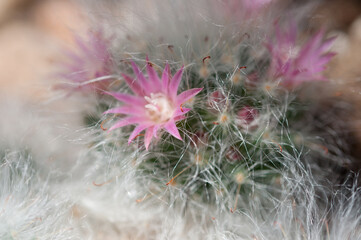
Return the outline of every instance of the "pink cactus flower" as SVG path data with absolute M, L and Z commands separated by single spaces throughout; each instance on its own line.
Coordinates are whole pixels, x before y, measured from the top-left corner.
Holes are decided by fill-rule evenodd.
M 251 107 L 247 106 L 245 106 L 237 112 L 236 119 L 236 124 L 240 127 L 244 129 L 253 130 L 258 126 L 258 122 L 257 119 L 259 115 L 259 112 L 255 109 Z
M 237 114 L 237 119 L 244 122 L 244 123 L 249 124 L 255 120 L 255 119 L 258 115 L 258 111 L 252 107 L 246 106 L 239 110 Z
M 281 84 L 290 87 L 294 87 L 304 82 L 313 81 L 323 81 L 327 80 L 321 73 L 326 69 L 326 65 L 335 54 L 328 51 L 335 38 L 330 38 L 324 41 L 323 42 L 324 32 L 320 31 L 308 40 L 304 45 L 300 46 L 296 45 L 297 37 L 297 28 L 294 24 L 289 27 L 288 31 L 283 32 L 278 28 L 276 28 L 276 33 L 275 40 L 268 43 L 266 45 L 270 52 L 271 56 L 270 74 L 275 78 L 282 78 Z
M 208 100 L 208 104 L 210 108 L 215 109 L 221 109 L 221 110 L 225 109 L 227 102 L 226 97 L 220 90 L 216 90 L 209 95 Z
M 62 78 L 66 79 L 69 83 L 62 84 L 57 86 L 58 88 L 62 88 L 85 91 L 91 90 L 99 91 L 106 90 L 110 82 L 112 77 L 110 76 L 112 63 L 111 56 L 108 50 L 109 44 L 109 40 L 104 38 L 104 34 L 101 31 L 97 32 L 90 32 L 85 40 L 75 35 L 76 46 L 79 50 L 75 52 L 69 50 L 64 53 L 67 57 L 67 62 L 63 64 L 65 68 L 65 72 L 60 74 Z
M 183 71 L 183 67 L 177 71 L 175 75 L 171 78 L 169 65 L 167 64 L 160 79 L 150 63 L 147 64 L 146 68 L 148 77 L 145 77 L 136 64 L 132 62 L 132 68 L 137 78 L 134 79 L 122 73 L 122 75 L 126 82 L 134 93 L 134 95 L 113 92 L 107 93 L 125 104 L 122 106 L 108 110 L 104 114 L 113 113 L 127 115 L 110 128 L 109 131 L 128 125 L 137 125 L 131 134 L 128 141 L 129 144 L 145 129 L 145 147 L 148 150 L 152 137 L 158 138 L 157 134 L 159 130 L 164 129 L 176 138 L 182 140 L 177 127 L 176 122 L 186 118 L 185 114 L 191 110 L 190 108 L 181 107 L 184 103 L 199 93 L 203 88 L 196 88 L 185 91 L 179 94 L 177 94 Z

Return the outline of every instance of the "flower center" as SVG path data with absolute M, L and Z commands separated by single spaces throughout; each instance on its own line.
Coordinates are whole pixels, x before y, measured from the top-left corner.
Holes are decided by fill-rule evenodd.
M 145 100 L 150 104 L 145 105 L 147 115 L 150 119 L 152 121 L 158 123 L 163 123 L 168 121 L 173 115 L 175 110 L 173 105 L 169 98 L 165 95 L 162 93 L 151 93 L 150 96 L 144 96 Z
M 292 60 L 298 57 L 300 49 L 298 48 L 300 47 L 292 46 L 288 46 L 290 47 L 286 47 L 282 49 L 281 54 L 281 59 L 285 62 L 289 60 Z

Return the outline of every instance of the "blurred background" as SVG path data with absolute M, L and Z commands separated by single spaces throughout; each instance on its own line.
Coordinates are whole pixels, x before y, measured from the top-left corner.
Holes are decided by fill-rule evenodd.
M 56 62 L 62 57 L 61 49 L 70 48 L 73 44 L 73 33 L 81 34 L 86 32 L 88 23 L 85 16 L 87 12 L 78 1 L 66 0 L 0 0 L 0 7 L 0 95 L 6 94 L 23 98 L 27 101 L 42 101 L 47 98 L 51 87 L 52 75 L 56 70 Z M 361 0 L 326 0 L 314 14 L 314 23 L 332 30 L 339 36 L 333 49 L 340 53 L 334 60 L 329 72 L 332 78 L 337 79 L 341 78 L 345 81 L 354 83 L 358 81 L 361 75 Z M 295 1 L 295 4 L 301 4 L 305 1 Z
M 73 33 L 85 31 L 87 25 L 82 16 L 79 6 L 72 1 L 64 0 L 0 0 L 0 50 L 1 54 L 0 63 L 0 94 L 16 95 L 30 101 L 38 101 L 48 97 L 48 89 L 52 82 L 51 77 L 55 70 L 56 62 L 61 57 L 61 49 L 71 47 L 73 39 Z

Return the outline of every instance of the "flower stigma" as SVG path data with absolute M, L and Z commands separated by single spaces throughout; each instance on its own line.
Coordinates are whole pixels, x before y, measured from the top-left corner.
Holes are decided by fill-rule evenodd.
M 165 94 L 161 93 L 151 93 L 150 96 L 144 96 L 145 100 L 150 104 L 145 105 L 147 115 L 151 121 L 158 123 L 164 123 L 171 119 L 174 113 L 175 109 L 171 101 Z

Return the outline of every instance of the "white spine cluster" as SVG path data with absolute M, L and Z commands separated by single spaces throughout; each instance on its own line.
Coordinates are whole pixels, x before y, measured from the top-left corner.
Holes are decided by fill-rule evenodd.
M 45 182 L 42 182 L 34 167 L 31 157 L 23 153 L 19 153 L 13 152 L 1 157 L 0 164 L 0 223 L 0 238 L 3 239 L 59 239 L 78 239 L 75 230 L 71 225 L 71 220 L 68 213 L 71 205 L 68 204 L 66 198 L 59 194 L 51 194 L 49 187 Z

